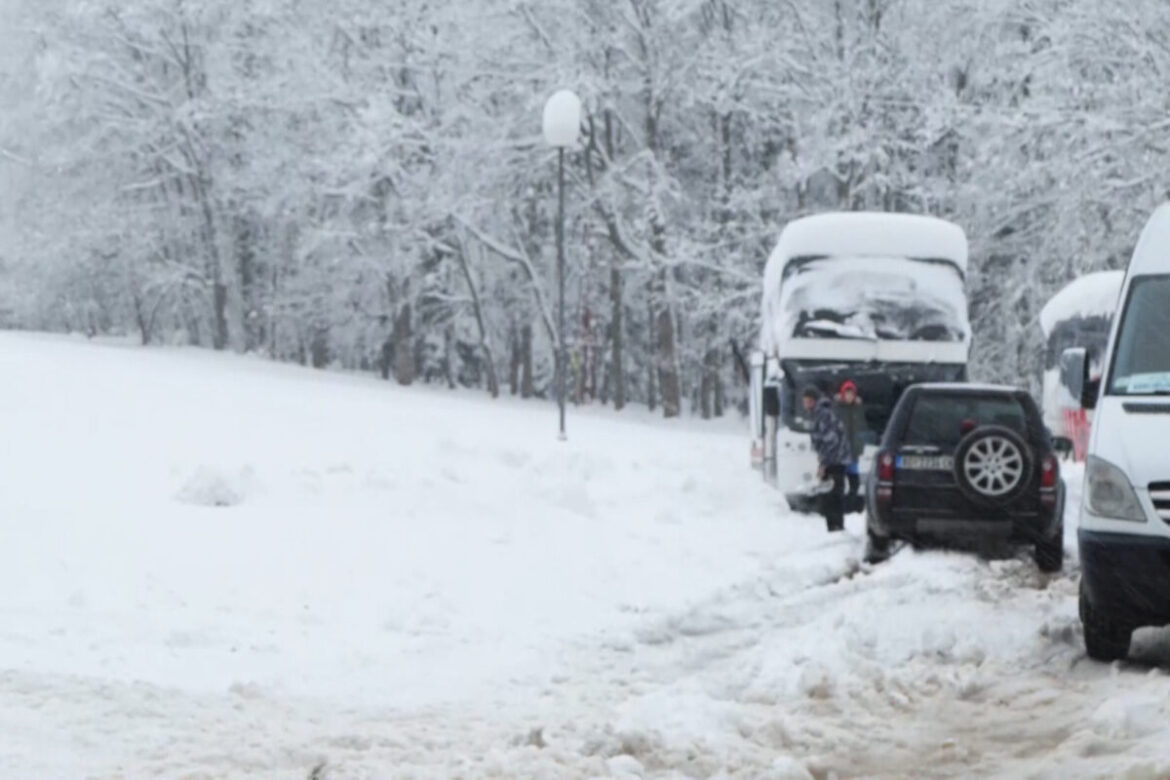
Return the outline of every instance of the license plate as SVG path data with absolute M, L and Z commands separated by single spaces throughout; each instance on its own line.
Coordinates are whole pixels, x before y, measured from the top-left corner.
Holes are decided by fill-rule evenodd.
M 909 455 L 897 457 L 897 467 L 906 470 L 927 471 L 948 471 L 953 470 L 954 460 L 952 456 L 924 456 Z

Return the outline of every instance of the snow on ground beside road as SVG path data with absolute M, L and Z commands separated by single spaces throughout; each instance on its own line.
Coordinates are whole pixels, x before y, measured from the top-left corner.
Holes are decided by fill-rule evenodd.
M 857 564 L 864 530 L 855 516 L 846 534 L 829 537 L 816 519 L 790 516 L 747 467 L 743 436 L 725 426 L 661 425 L 641 415 L 570 414 L 570 441 L 556 443 L 552 408 L 419 389 L 194 351 L 141 350 L 27 335 L 0 335 L 0 409 L 5 409 L 0 565 L 0 772 L 7 775 L 247 773 L 305 778 L 318 765 L 322 776 L 728 776 L 788 778 L 862 775 L 1157 776 L 1170 774 L 1170 681 L 1155 668 L 1170 661 L 1167 632 L 1140 633 L 1132 662 L 1111 669 L 1085 660 L 1076 615 L 1075 560 L 1063 576 L 1042 577 L 1024 556 L 988 561 L 964 554 L 905 550 L 873 570 Z M 1069 508 L 1077 504 L 1078 474 L 1068 470 Z
M 5 336 L 0 343 L 5 384 L 0 389 L 0 408 L 20 411 L 6 423 L 3 469 L 10 486 L 0 499 L 10 541 L 0 552 L 0 600 L 22 629 L 0 639 L 2 665 L 44 672 L 63 671 L 216 692 L 243 683 L 283 693 L 342 697 L 384 705 L 429 705 L 467 694 L 500 676 L 549 674 L 548 640 L 632 627 L 649 613 L 674 609 L 749 571 L 791 543 L 792 522 L 780 523 L 777 498 L 754 491 L 742 442 L 728 436 L 643 429 L 601 419 L 570 420 L 571 441 L 555 441 L 555 410 L 424 391 L 402 391 L 372 380 L 314 373 L 242 358 L 92 346 L 54 339 Z

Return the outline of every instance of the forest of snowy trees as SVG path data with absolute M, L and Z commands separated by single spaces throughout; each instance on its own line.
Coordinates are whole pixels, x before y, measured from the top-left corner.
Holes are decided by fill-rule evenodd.
M 1141 224 L 1170 184 L 1170 3 L 1159 0 L 427 0 L 0 0 L 0 325 L 127 336 L 148 344 L 189 344 L 251 352 L 309 365 L 376 372 L 399 383 L 429 382 L 533 397 L 551 392 L 557 156 L 539 137 L 542 103 L 556 88 L 572 87 L 584 100 L 583 144 L 568 156 L 568 338 L 573 399 L 715 415 L 743 396 L 738 360 L 756 341 L 762 267 L 785 221 L 829 209 L 902 210 L 940 215 L 963 225 L 973 245 L 968 290 L 976 333 L 973 377 L 1031 383 L 1039 372 L 1038 310 L 1054 290 L 1086 270 L 1124 266 Z

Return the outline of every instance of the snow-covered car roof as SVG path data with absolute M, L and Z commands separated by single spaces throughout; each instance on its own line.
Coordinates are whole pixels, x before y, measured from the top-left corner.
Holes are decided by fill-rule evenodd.
M 789 222 L 782 231 L 779 241 L 768 262 L 766 278 L 782 275 L 784 267 L 793 259 L 819 256 L 892 257 L 947 260 L 965 274 L 968 263 L 968 243 L 964 232 L 959 226 L 938 218 L 911 214 L 868 212 L 840 212 L 809 216 Z
M 1086 274 L 1068 284 L 1049 300 L 1040 313 L 1040 324 L 1046 336 L 1051 335 L 1058 324 L 1078 317 L 1097 316 L 1112 316 L 1116 308 L 1125 273 L 1124 271 L 1100 271 Z

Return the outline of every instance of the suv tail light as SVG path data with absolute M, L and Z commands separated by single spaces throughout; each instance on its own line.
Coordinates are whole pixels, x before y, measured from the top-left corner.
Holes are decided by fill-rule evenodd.
M 1051 508 L 1056 505 L 1057 486 L 1059 479 L 1059 469 L 1058 462 L 1054 455 L 1049 454 L 1044 457 L 1041 463 L 1040 476 L 1040 483 L 1041 503 L 1046 507 Z
M 895 456 L 890 451 L 881 451 L 876 458 L 876 471 L 877 475 L 876 498 L 880 503 L 889 503 L 893 496 L 893 485 L 895 473 Z

